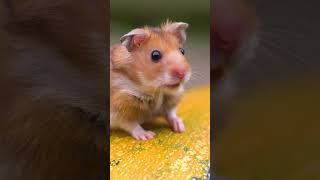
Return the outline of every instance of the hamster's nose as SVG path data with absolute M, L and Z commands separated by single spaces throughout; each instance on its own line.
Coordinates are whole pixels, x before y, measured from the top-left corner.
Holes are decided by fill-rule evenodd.
M 172 76 L 180 80 L 184 79 L 185 76 L 187 71 L 186 68 L 178 67 L 179 68 L 174 68 L 172 71 Z

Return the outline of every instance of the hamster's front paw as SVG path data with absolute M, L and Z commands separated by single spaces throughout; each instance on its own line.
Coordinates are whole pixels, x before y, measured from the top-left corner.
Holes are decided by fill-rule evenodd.
M 131 134 L 135 139 L 140 140 L 148 140 L 152 139 L 155 135 L 155 133 L 151 131 L 148 131 L 144 130 L 140 125 L 138 126 L 132 130 Z
M 170 126 L 171 126 L 173 131 L 175 132 L 179 132 L 180 133 L 185 131 L 185 127 L 183 122 L 181 118 L 177 117 L 173 117 L 175 118 L 171 118 L 169 121 Z
M 182 119 L 177 116 L 175 110 L 173 110 L 171 111 L 166 114 L 167 123 L 168 122 L 174 132 L 178 132 L 180 133 L 185 131 L 185 127 L 183 122 Z

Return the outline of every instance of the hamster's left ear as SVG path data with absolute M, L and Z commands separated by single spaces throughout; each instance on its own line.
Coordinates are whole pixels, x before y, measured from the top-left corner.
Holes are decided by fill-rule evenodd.
M 186 30 L 189 26 L 189 24 L 182 22 L 176 22 L 170 23 L 172 22 L 168 22 L 163 26 L 163 30 L 167 32 L 171 33 L 178 37 L 179 40 L 181 44 L 185 43 L 186 39 L 187 35 L 186 37 Z
M 129 52 L 130 52 L 135 48 L 136 48 L 140 47 L 142 43 L 146 40 L 147 36 L 147 35 L 143 29 L 137 28 L 124 35 L 120 38 L 121 43 L 126 47 Z

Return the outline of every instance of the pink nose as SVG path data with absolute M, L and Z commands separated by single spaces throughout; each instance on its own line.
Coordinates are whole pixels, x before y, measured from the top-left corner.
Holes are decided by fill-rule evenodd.
M 185 77 L 186 73 L 186 69 L 184 68 L 175 68 L 174 70 L 173 68 L 172 75 L 180 80 L 181 80 Z

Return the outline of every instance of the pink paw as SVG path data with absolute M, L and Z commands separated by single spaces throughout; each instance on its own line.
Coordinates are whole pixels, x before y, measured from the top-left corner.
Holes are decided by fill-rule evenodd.
M 140 140 L 148 140 L 152 139 L 155 135 L 155 133 L 151 131 L 147 131 L 140 127 L 141 128 L 136 128 L 132 131 L 132 135 L 135 139 Z
M 175 132 L 179 132 L 180 133 L 185 131 L 185 127 L 183 122 L 181 118 L 177 117 L 171 117 L 168 122 L 169 122 L 170 126 L 171 126 L 173 131 Z

